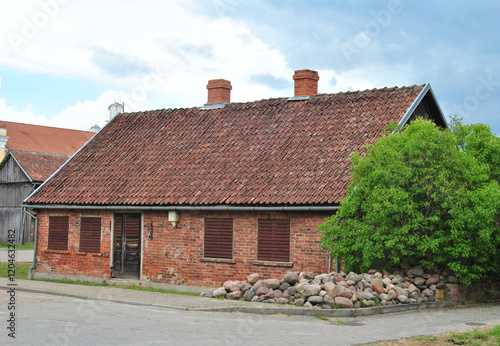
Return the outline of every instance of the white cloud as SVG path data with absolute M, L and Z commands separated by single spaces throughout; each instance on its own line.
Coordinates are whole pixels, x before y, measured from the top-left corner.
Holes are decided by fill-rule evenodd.
M 89 130 L 94 124 L 103 127 L 109 118 L 108 107 L 116 101 L 121 103 L 125 103 L 125 111 L 128 112 L 138 111 L 152 108 L 146 98 L 139 98 L 131 94 L 122 91 L 108 90 L 101 95 L 97 100 L 86 100 L 67 107 L 61 113 L 50 118 L 36 114 L 36 108 L 32 105 L 28 105 L 24 108 L 20 109 L 16 106 L 9 106 L 4 98 L 0 98 L 0 113 L 3 120 L 7 121 L 27 123 L 48 126 L 85 130 Z

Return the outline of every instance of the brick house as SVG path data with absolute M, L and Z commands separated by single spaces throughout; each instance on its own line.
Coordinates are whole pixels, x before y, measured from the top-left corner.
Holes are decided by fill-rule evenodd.
M 22 201 L 47 179 L 82 146 L 95 134 L 94 132 L 10 122 L 0 120 L 0 242 L 6 242 L 8 238 L 8 230 L 16 230 L 17 242 L 31 241 L 31 222 L 32 218 L 22 211 Z
M 295 71 L 295 96 L 242 103 L 230 103 L 231 82 L 219 79 L 208 82 L 208 101 L 205 106 L 185 109 L 167 109 L 120 114 L 111 121 L 56 174 L 24 202 L 36 212 L 38 220 L 38 235 L 35 276 L 98 280 L 117 278 L 134 278 L 146 285 L 182 284 L 197 286 L 217 285 L 230 278 L 244 279 L 255 271 L 266 277 L 281 275 L 288 270 L 326 272 L 336 264 L 320 247 L 320 234 L 316 227 L 336 211 L 340 200 L 345 197 L 350 177 L 350 156 L 353 151 L 365 152 L 365 144 L 374 142 L 390 122 L 405 124 L 418 116 L 429 117 L 445 128 L 446 122 L 429 85 L 387 88 L 330 94 L 317 94 L 318 73 L 310 70 Z

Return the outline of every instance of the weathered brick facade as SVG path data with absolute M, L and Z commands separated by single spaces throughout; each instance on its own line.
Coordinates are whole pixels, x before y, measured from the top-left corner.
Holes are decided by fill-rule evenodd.
M 320 232 L 316 228 L 330 214 L 324 213 L 271 212 L 242 212 L 180 211 L 180 221 L 175 229 L 168 220 L 168 212 L 147 211 L 142 213 L 142 241 L 141 280 L 156 283 L 179 284 L 202 286 L 214 286 L 233 278 L 244 280 L 250 273 L 258 273 L 265 277 L 279 277 L 289 270 L 298 271 L 306 270 L 317 273 L 326 272 L 329 268 L 329 255 L 319 248 L 320 240 Z M 112 211 L 68 211 L 42 210 L 38 213 L 39 221 L 36 273 L 100 279 L 110 279 L 112 275 L 111 262 Z M 258 219 L 290 219 L 290 263 L 257 261 Z M 233 259 L 204 258 L 204 220 L 208 217 L 233 218 Z M 79 252 L 79 230 L 80 216 L 102 216 L 101 245 L 101 254 L 83 253 Z M 47 250 L 48 230 L 48 220 L 50 215 L 70 215 L 68 251 Z M 153 240 L 149 236 L 151 221 L 153 225 Z

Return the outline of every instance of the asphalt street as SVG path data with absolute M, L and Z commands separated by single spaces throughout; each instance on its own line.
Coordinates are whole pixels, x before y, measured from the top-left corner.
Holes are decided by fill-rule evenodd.
M 36 293 L 16 291 L 16 339 L 9 338 L 7 329 L 9 314 L 7 307 L 9 299 L 7 291 L 0 295 L 0 318 L 4 325 L 0 337 L 0 344 L 51 345 L 89 345 L 93 344 L 108 345 L 188 345 L 311 344 L 348 345 L 416 336 L 429 335 L 450 331 L 466 330 L 479 325 L 500 325 L 500 305 L 477 305 L 473 307 L 466 307 L 439 309 L 430 309 L 352 318 L 330 318 L 324 319 L 309 316 L 269 315 L 217 312 L 186 311 L 163 308 L 122 304 L 106 301 L 83 299 Z

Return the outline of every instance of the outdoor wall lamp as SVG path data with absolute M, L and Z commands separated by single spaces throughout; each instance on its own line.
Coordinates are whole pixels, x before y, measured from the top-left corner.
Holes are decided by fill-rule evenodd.
M 150 239 L 153 239 L 153 222 L 151 221 L 150 223 L 149 236 Z
M 170 221 L 175 229 L 176 225 L 177 227 L 177 223 L 178 223 L 180 218 L 179 213 L 178 211 L 169 211 L 168 216 L 168 221 Z

